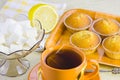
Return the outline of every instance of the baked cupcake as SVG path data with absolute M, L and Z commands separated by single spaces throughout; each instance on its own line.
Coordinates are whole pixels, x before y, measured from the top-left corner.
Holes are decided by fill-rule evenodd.
M 109 57 L 113 59 L 120 59 L 120 43 L 119 45 L 120 41 L 120 35 L 113 35 L 115 36 L 108 37 L 103 40 L 102 45 L 105 51 L 105 54 Z
M 95 52 L 97 47 L 98 47 L 101 41 L 101 40 L 100 36 L 95 33 L 91 31 L 85 30 L 77 32 L 72 35 L 71 35 L 70 39 L 70 43 L 74 46 L 78 47 L 80 49 L 84 52 L 86 53 L 84 54 L 89 54 Z
M 73 32 L 77 31 L 84 30 L 91 26 L 92 22 L 92 18 L 89 16 L 85 14 L 78 12 L 74 12 L 76 13 L 73 13 L 65 18 L 64 21 L 64 23 L 68 30 L 72 31 Z
M 98 19 L 94 21 L 92 26 L 92 30 L 100 35 L 105 36 L 109 36 L 114 35 L 118 33 L 119 33 L 120 29 L 120 24 L 115 20 L 107 18 L 105 19 L 102 18 Z

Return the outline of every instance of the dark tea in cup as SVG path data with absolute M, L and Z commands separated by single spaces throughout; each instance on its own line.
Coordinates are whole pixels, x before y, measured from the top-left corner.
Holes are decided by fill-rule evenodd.
M 65 46 L 60 45 L 58 46 L 54 46 L 48 49 L 47 49 L 42 53 L 40 63 L 40 71 L 42 79 L 43 80 L 93 80 L 98 74 L 99 70 L 98 63 L 95 62 L 97 61 L 87 60 L 85 55 L 82 51 L 77 48 L 70 45 L 63 45 Z M 94 68 L 91 68 L 95 71 L 93 72 L 92 72 L 88 75 L 89 74 L 85 75 L 87 74 L 84 75 L 84 73 L 85 69 L 89 69 L 89 66 L 93 66 L 94 64 Z M 96 80 L 98 80 L 97 78 Z
M 55 51 L 49 54 L 46 59 L 46 64 L 50 66 L 51 67 L 59 69 L 68 69 L 76 67 L 82 63 L 82 59 L 75 51 L 69 50 L 65 49 L 67 50 L 62 49 L 58 51 Z

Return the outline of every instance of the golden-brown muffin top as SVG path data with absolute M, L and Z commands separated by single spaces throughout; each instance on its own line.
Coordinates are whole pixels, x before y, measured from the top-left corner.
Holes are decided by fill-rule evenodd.
M 102 19 L 98 21 L 93 25 L 95 30 L 100 33 L 103 34 L 113 34 L 119 31 L 120 28 L 119 27 L 117 23 L 111 19 L 107 18 L 106 19 Z
M 97 36 L 99 35 L 96 35 L 96 34 L 92 32 L 87 30 L 82 30 L 84 31 L 80 31 L 75 33 L 71 36 L 71 40 L 73 44 L 80 48 L 93 48 L 97 46 L 99 44 L 100 40 L 99 38 L 101 38 Z
M 90 20 L 86 14 L 78 13 L 80 12 L 77 12 L 73 13 L 69 16 L 67 17 L 65 21 L 67 25 L 74 28 L 78 28 L 85 27 L 90 24 Z
M 111 51 L 118 52 L 120 52 L 120 35 L 115 35 L 110 37 L 109 37 L 105 39 L 103 44 L 105 48 Z

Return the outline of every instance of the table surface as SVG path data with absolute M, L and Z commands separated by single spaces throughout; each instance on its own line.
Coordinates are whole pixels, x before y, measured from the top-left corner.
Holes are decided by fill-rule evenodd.
M 55 3 L 53 2 L 62 3 L 60 4 L 65 3 L 67 4 L 67 6 L 66 10 L 74 8 L 80 8 L 87 9 L 95 11 L 103 12 L 116 15 L 120 15 L 120 4 L 119 0 L 43 0 L 46 2 L 51 2 Z M 26 74 L 23 75 L 18 77 L 11 77 L 1 76 L 0 74 L 0 80 L 27 80 L 28 74 L 33 67 L 34 66 L 39 63 L 40 59 L 40 54 L 42 53 L 35 53 L 35 52 L 30 54 L 25 58 L 30 61 L 30 67 L 28 71 L 27 70 Z M 120 74 L 113 74 L 110 72 L 100 72 L 100 74 L 101 80 L 120 80 Z M 100 65 L 100 69 L 106 69 L 111 70 L 113 67 L 102 65 Z M 1 8 L 7 0 L 1 0 L 0 5 Z

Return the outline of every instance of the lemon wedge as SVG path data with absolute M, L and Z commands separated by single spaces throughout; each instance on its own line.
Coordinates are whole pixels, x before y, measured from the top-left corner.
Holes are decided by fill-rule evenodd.
M 37 4 L 33 6 L 30 10 L 28 14 L 28 16 L 31 22 L 32 26 L 37 27 L 35 28 L 39 29 L 39 26 L 35 26 L 38 24 L 36 20 L 40 21 L 42 26 L 45 30 L 45 33 L 51 32 L 54 28 L 56 25 L 58 21 L 59 17 L 55 9 L 51 6 L 47 4 Z

